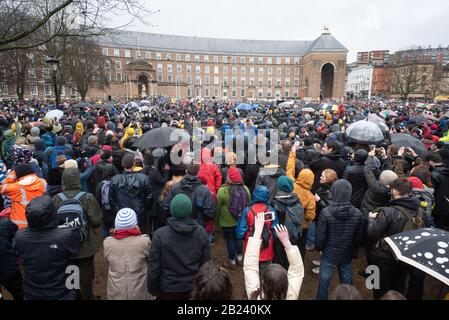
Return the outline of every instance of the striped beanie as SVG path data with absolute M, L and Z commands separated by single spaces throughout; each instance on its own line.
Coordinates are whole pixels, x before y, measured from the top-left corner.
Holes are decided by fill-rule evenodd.
M 137 218 L 136 214 L 134 210 L 129 208 L 125 208 L 120 210 L 117 214 L 115 221 L 115 228 L 118 230 L 124 230 L 131 229 L 137 226 L 138 225 Z

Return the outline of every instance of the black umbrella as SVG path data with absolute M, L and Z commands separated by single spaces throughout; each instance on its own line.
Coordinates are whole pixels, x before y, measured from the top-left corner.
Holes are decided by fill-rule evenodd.
M 391 135 L 391 142 L 396 146 L 400 148 L 400 147 L 404 147 L 413 149 L 418 155 L 421 159 L 425 159 L 427 154 L 427 150 L 423 143 L 414 137 L 408 134 L 396 133 Z
M 80 102 L 76 103 L 73 107 L 76 108 L 83 109 L 87 107 L 91 107 L 91 105 L 89 103 L 85 102 Z
M 420 125 L 418 124 L 424 124 L 428 122 L 428 120 L 423 116 L 414 116 L 409 119 L 409 123 L 414 124 Z
M 260 113 L 254 112 L 251 113 L 250 114 L 249 112 L 248 117 L 258 118 L 262 118 L 264 116 Z
M 190 142 L 190 137 L 189 133 L 185 130 L 171 127 L 163 127 L 154 129 L 147 132 L 136 141 L 135 146 L 142 150 L 148 148 L 163 148 L 171 146 L 176 144 L 182 141 Z
M 315 110 L 319 110 L 320 106 L 317 104 L 311 103 L 309 103 L 305 105 L 304 108 L 313 108 Z
M 351 118 L 355 121 L 360 121 L 364 119 L 366 119 L 364 118 L 366 117 L 361 114 L 357 114 L 355 115 Z
M 392 249 L 397 259 L 429 274 L 449 286 L 449 232 L 438 229 L 430 228 L 421 229 L 404 232 L 384 239 Z

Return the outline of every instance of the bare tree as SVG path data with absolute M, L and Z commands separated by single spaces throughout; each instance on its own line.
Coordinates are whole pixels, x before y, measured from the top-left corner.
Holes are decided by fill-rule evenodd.
M 433 72 L 433 76 L 430 82 L 431 94 L 432 98 L 434 98 L 439 95 L 442 95 L 449 94 L 449 64 L 445 66 L 437 66 Z
M 91 40 L 80 38 L 74 38 L 69 41 L 67 54 L 64 57 L 64 63 L 68 71 L 69 81 L 68 86 L 80 94 L 82 100 L 85 100 L 89 88 L 95 86 L 98 88 L 103 88 L 109 85 L 106 73 L 105 64 L 106 60 L 104 56 L 101 52 L 101 48 L 96 43 Z
M 57 38 L 66 37 L 89 37 L 97 35 L 104 35 L 112 31 L 107 25 L 116 16 L 127 14 L 130 18 L 122 26 L 116 26 L 113 30 L 123 28 L 138 20 L 143 23 L 149 24 L 143 17 L 148 17 L 155 13 L 145 8 L 145 0 L 35 0 L 31 1 L 15 0 L 0 0 L 0 51 L 32 48 L 44 45 Z

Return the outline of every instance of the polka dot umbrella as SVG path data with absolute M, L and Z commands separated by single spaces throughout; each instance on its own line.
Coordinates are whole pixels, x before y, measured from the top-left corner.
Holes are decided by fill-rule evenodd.
M 408 264 L 428 274 L 441 281 L 445 284 L 449 286 L 449 232 L 433 228 L 425 228 L 404 232 L 384 239 L 392 249 L 394 254 L 398 260 Z

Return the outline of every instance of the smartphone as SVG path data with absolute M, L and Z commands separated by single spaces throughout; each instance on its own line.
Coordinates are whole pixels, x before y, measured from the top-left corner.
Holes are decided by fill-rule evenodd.
M 264 213 L 264 215 L 266 223 L 268 221 L 274 221 L 275 219 L 275 212 L 268 212 Z

